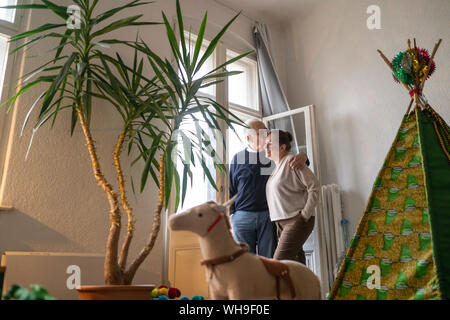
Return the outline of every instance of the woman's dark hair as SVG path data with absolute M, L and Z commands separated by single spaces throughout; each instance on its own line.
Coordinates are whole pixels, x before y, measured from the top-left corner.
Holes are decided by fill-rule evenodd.
M 290 152 L 291 148 L 292 148 L 291 143 L 293 140 L 292 134 L 291 133 L 287 131 L 277 130 L 271 130 L 269 134 L 271 134 L 275 131 L 277 131 L 279 134 L 279 144 L 280 146 L 284 144 L 285 146 L 286 144 L 286 151 L 289 152 Z

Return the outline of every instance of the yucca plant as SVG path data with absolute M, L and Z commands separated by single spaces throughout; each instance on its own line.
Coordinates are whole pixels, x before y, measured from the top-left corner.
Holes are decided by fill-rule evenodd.
M 215 84 L 239 72 L 226 72 L 226 66 L 250 53 L 243 54 L 201 76 L 199 70 L 205 62 L 214 52 L 219 41 L 238 15 L 232 18 L 210 43 L 205 52 L 200 54 L 207 21 L 207 13 L 203 19 L 194 48 L 190 48 L 186 41 L 180 5 L 176 0 L 177 17 L 180 39 L 180 49 L 173 29 L 164 12 L 162 16 L 173 55 L 172 61 L 159 56 L 143 40 L 125 41 L 114 39 L 111 33 L 125 27 L 151 25 L 156 23 L 140 21 L 142 14 L 114 20 L 115 15 L 131 8 L 150 4 L 140 0 L 136 0 L 101 13 L 96 12 L 97 0 L 71 0 L 78 6 L 80 14 L 77 28 L 67 29 L 68 8 L 46 0 L 40 0 L 38 4 L 27 4 L 3 7 L 13 9 L 49 10 L 63 21 L 59 24 L 47 24 L 12 37 L 11 42 L 21 42 L 12 53 L 51 38 L 59 39 L 55 55 L 47 62 L 21 78 L 16 94 L 6 101 L 9 110 L 15 105 L 17 99 L 38 84 L 46 83 L 46 88 L 31 106 L 24 122 L 24 129 L 36 106 L 41 105 L 33 130 L 33 134 L 49 120 L 54 124 L 61 110 L 69 109 L 72 115 L 71 134 L 78 123 L 82 128 L 97 184 L 103 189 L 109 204 L 110 226 L 106 249 L 104 277 L 106 284 L 131 284 L 136 271 L 152 250 L 160 229 L 161 213 L 164 207 L 168 207 L 172 189 L 175 193 L 175 208 L 184 201 L 188 180 L 192 178 L 191 165 L 201 165 L 208 180 L 217 189 L 206 161 L 211 158 L 215 167 L 221 170 L 225 169 L 205 128 L 205 124 L 212 130 L 220 130 L 220 121 L 224 121 L 232 128 L 235 123 L 244 124 L 214 100 L 201 95 L 198 90 Z M 152 230 L 143 248 L 131 264 L 127 264 L 129 248 L 134 235 L 135 221 L 132 209 L 128 203 L 124 176 L 120 161 L 124 144 L 128 144 L 128 155 L 134 154 L 132 150 L 137 150 L 137 156 L 131 164 L 144 161 L 140 187 L 142 193 L 150 174 L 159 189 L 159 199 L 155 210 Z M 115 191 L 104 175 L 99 162 L 95 143 L 91 131 L 91 115 L 94 99 L 107 101 L 124 122 L 118 137 L 113 156 L 120 192 Z M 133 63 L 129 66 L 119 54 L 107 54 L 114 45 L 125 45 L 134 55 Z M 127 215 L 127 232 L 120 251 L 121 207 Z M 183 130 L 183 124 L 187 121 L 194 121 L 196 132 Z M 183 163 L 183 174 L 182 179 L 175 168 L 177 159 Z M 153 76 L 146 76 L 143 72 L 146 62 L 153 71 Z M 183 143 L 183 153 L 178 151 L 178 143 Z

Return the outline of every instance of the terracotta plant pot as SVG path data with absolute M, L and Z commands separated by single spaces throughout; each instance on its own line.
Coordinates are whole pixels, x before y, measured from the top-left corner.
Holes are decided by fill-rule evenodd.
M 0 299 L 1 301 L 3 296 L 2 291 L 3 286 L 5 271 L 6 273 L 6 267 L 0 267 Z
M 156 285 L 91 285 L 87 286 L 81 286 L 76 289 L 79 293 L 79 300 L 149 300 L 151 297 L 151 293 L 155 286 Z

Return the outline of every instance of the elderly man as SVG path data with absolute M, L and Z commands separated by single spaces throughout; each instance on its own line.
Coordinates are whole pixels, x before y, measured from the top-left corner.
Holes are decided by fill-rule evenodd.
M 276 231 L 274 225 L 270 219 L 266 197 L 266 184 L 271 172 L 273 166 L 271 161 L 265 157 L 264 146 L 267 129 L 264 123 L 255 119 L 246 122 L 247 126 L 251 128 L 247 132 L 247 137 L 248 147 L 238 153 L 234 156 L 230 166 L 230 198 L 237 194 L 237 197 L 230 209 L 234 237 L 237 241 L 246 243 L 249 247 L 249 252 L 270 258 L 272 257 L 275 251 L 277 243 Z M 307 158 L 305 154 L 299 154 L 291 159 L 290 166 L 292 170 L 301 170 L 308 162 Z

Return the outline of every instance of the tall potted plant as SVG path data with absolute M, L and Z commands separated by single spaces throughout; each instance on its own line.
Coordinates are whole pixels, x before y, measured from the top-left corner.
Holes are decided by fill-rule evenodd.
M 136 0 L 101 13 L 97 13 L 98 0 L 72 0 L 76 7 L 61 6 L 47 0 L 40 0 L 40 4 L 27 4 L 3 7 L 13 9 L 48 10 L 64 21 L 59 24 L 45 24 L 37 28 L 11 37 L 11 42 L 23 41 L 13 52 L 52 38 L 60 39 L 55 55 L 47 62 L 21 78 L 16 94 L 6 101 L 9 111 L 16 103 L 17 99 L 38 84 L 46 84 L 46 89 L 30 108 L 24 123 L 24 128 L 35 106 L 40 105 L 40 110 L 33 130 L 33 134 L 49 120 L 55 122 L 61 110 L 68 109 L 72 115 L 71 134 L 79 123 L 82 129 L 96 182 L 103 190 L 109 204 L 110 227 L 107 242 L 104 269 L 104 276 L 106 287 L 114 290 L 125 285 L 129 288 L 138 269 L 151 251 L 158 236 L 163 208 L 168 206 L 172 189 L 174 189 L 175 209 L 184 201 L 188 179 L 192 178 L 191 165 L 200 165 L 211 184 L 217 188 L 205 160 L 212 159 L 215 168 L 225 169 L 205 129 L 198 123 L 203 122 L 212 130 L 220 130 L 219 121 L 224 121 L 232 128 L 234 124 L 242 122 L 216 101 L 200 94 L 200 89 L 213 85 L 238 72 L 226 72 L 225 66 L 251 53 L 246 53 L 230 60 L 204 75 L 199 75 L 199 70 L 214 51 L 219 41 L 238 15 L 232 18 L 210 43 L 204 53 L 200 54 L 207 21 L 207 13 L 203 19 L 194 48 L 190 48 L 185 37 L 182 15 L 179 0 L 176 1 L 177 21 L 180 38 L 180 47 L 167 16 L 162 12 L 163 22 L 173 56 L 172 62 L 156 53 L 143 40 L 127 41 L 114 39 L 110 33 L 125 27 L 156 24 L 141 21 L 142 14 L 114 20 L 115 16 L 131 8 L 149 4 L 141 0 Z M 134 148 L 139 156 L 131 163 L 145 162 L 141 177 L 140 191 L 144 189 L 149 173 L 159 190 L 158 201 L 154 214 L 152 230 L 142 250 L 131 263 L 127 263 L 130 244 L 133 238 L 136 223 L 132 209 L 128 203 L 124 176 L 121 166 L 124 145 L 128 145 L 128 156 Z M 91 131 L 91 112 L 97 99 L 107 101 L 123 121 L 122 129 L 118 136 L 113 155 L 116 177 L 119 183 L 119 192 L 116 192 L 103 173 L 97 153 L 96 144 Z M 118 53 L 108 55 L 109 47 L 123 45 L 134 53 L 133 65 L 127 65 Z M 119 251 L 122 209 L 127 214 L 127 226 L 125 238 Z M 181 128 L 188 119 L 195 123 L 195 132 L 186 132 Z M 79 10 L 74 28 L 67 28 L 67 21 L 73 18 L 73 10 Z M 144 63 L 148 63 L 154 74 L 151 78 L 144 74 Z M 184 167 L 182 179 L 176 169 L 177 157 Z M 176 149 L 179 143 L 183 144 L 184 156 Z

